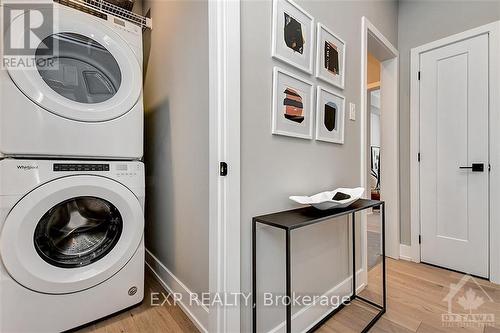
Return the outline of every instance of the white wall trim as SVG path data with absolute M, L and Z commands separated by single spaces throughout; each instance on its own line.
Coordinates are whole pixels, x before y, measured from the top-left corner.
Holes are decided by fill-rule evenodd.
M 220 294 L 240 292 L 240 189 L 240 0 L 230 1 L 208 0 L 209 20 L 209 144 L 209 262 L 209 286 L 211 294 Z M 240 306 L 231 306 L 227 305 L 210 308 L 210 332 L 236 332 L 240 330 Z M 219 175 L 219 164 L 222 160 L 228 164 L 228 175 L 224 177 Z
M 500 207 L 497 202 L 500 196 L 500 140 L 500 21 L 497 21 L 417 47 L 411 50 L 410 97 L 410 154 L 411 158 L 410 165 L 411 209 L 411 256 L 413 261 L 420 262 L 420 245 L 418 239 L 420 232 L 420 211 L 419 165 L 417 157 L 419 150 L 419 131 L 420 127 L 419 118 L 419 99 L 420 93 L 419 88 L 418 73 L 420 66 L 420 54 L 456 42 L 483 34 L 489 34 L 489 104 L 490 162 L 491 166 L 490 179 L 490 225 L 489 230 L 490 280 L 495 283 L 500 283 L 500 237 Z
M 401 244 L 400 247 L 400 259 L 408 261 L 412 261 L 412 257 L 411 246 L 403 244 Z
M 329 307 L 327 308 L 318 304 L 315 304 L 304 307 L 292 316 L 292 327 L 295 332 L 306 332 L 319 322 L 333 310 L 333 309 Z M 350 296 L 352 293 L 352 277 L 350 276 L 326 292 L 322 296 L 327 297 L 338 296 L 341 298 L 345 296 Z M 268 333 L 286 333 L 285 320 L 269 331 Z M 356 273 L 357 281 L 361 281 L 363 275 L 365 275 L 363 269 L 359 269 Z M 357 293 L 361 292 L 365 287 L 366 285 L 364 282 L 360 282 L 357 287 Z
M 399 260 L 400 248 L 400 237 L 399 233 L 400 225 L 399 202 L 399 117 L 398 94 L 399 52 L 388 40 L 366 17 L 362 17 L 361 42 L 361 99 L 360 104 L 361 150 L 361 164 L 360 168 L 361 178 L 361 186 L 365 188 L 367 198 L 370 193 L 368 178 L 368 152 L 369 141 L 367 123 L 369 112 L 367 105 L 368 97 L 367 74 L 367 64 L 368 42 L 370 38 L 374 38 L 380 46 L 386 56 L 381 62 L 381 100 L 384 115 L 381 119 L 382 133 L 381 158 L 387 159 L 380 164 L 392 167 L 381 170 L 383 176 L 396 174 L 396 177 L 384 177 L 386 181 L 382 183 L 382 200 L 386 201 L 386 255 Z M 362 253 L 366 253 L 367 249 L 366 236 L 366 215 L 362 214 L 361 232 L 364 237 L 362 241 Z M 363 269 L 367 271 L 366 255 L 363 259 Z
M 168 293 L 172 294 L 176 293 L 182 295 L 182 299 L 178 303 L 183 311 L 201 332 L 208 332 L 207 328 L 209 325 L 209 309 L 204 305 L 197 301 L 189 302 L 191 293 L 193 294 L 176 276 L 147 249 L 146 250 L 146 265 L 151 271 L 156 279 Z

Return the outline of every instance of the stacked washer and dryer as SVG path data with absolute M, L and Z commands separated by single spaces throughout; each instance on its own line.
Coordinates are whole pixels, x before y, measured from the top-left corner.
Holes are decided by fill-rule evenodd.
M 106 13 L 89 10 L 85 13 L 54 2 L 52 9 L 55 13 L 54 31 L 44 37 L 40 47 L 28 56 L 36 59 L 50 56 L 56 66 L 50 69 L 24 70 L 12 67 L 0 72 L 0 332 L 55 332 L 69 330 L 142 302 L 144 295 L 144 167 L 141 161 L 143 150 L 142 52 L 142 30 L 140 26 Z M 7 31 L 13 40 L 24 38 L 24 12 L 15 18 Z

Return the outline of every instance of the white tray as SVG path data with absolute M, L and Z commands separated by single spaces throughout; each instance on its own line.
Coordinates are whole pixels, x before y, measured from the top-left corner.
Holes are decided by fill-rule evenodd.
M 361 198 L 365 190 L 364 188 L 359 187 L 357 188 L 339 188 L 332 191 L 327 191 L 316 194 L 312 196 L 290 196 L 289 199 L 300 204 L 310 205 L 318 209 L 322 210 L 326 210 L 334 208 L 344 208 L 355 202 L 357 200 Z M 338 191 L 347 194 L 351 196 L 351 198 L 339 201 L 332 200 L 332 199 Z

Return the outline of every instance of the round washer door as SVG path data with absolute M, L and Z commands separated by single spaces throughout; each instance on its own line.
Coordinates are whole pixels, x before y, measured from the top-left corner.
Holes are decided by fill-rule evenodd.
M 110 278 L 126 265 L 139 247 L 143 235 L 144 221 L 142 209 L 138 199 L 129 189 L 115 181 L 104 177 L 83 175 L 61 178 L 42 185 L 29 193 L 18 202 L 8 215 L 0 235 L 1 259 L 12 278 L 25 287 L 38 292 L 53 294 L 63 294 L 76 292 L 90 288 Z
M 68 119 L 86 122 L 101 122 L 117 118 L 131 110 L 138 102 L 142 89 L 142 80 L 141 67 L 134 53 L 127 43 L 109 26 L 90 15 L 62 7 L 57 6 L 52 30 L 36 32 L 41 41 L 36 49 L 23 50 L 22 59 L 32 66 L 22 67 L 6 66 L 9 74 L 17 87 L 31 100 L 47 111 Z M 25 15 L 29 15 L 29 10 L 12 20 L 10 27 L 5 33 L 10 34 L 13 45 L 22 45 L 25 37 Z M 43 20 L 42 16 L 32 15 L 30 24 L 38 26 L 37 20 Z

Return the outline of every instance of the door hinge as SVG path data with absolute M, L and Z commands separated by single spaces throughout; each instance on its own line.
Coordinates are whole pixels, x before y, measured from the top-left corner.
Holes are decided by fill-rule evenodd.
M 418 240 L 419 240 L 419 244 L 421 244 L 422 238 L 420 234 Z
M 220 162 L 219 172 L 220 176 L 227 176 L 228 172 L 228 166 L 226 162 Z
M 418 152 L 417 157 L 418 162 L 422 161 L 421 160 L 421 154 L 419 153 Z
M 422 72 L 418 71 L 418 78 L 419 82 L 421 78 L 421 73 Z

